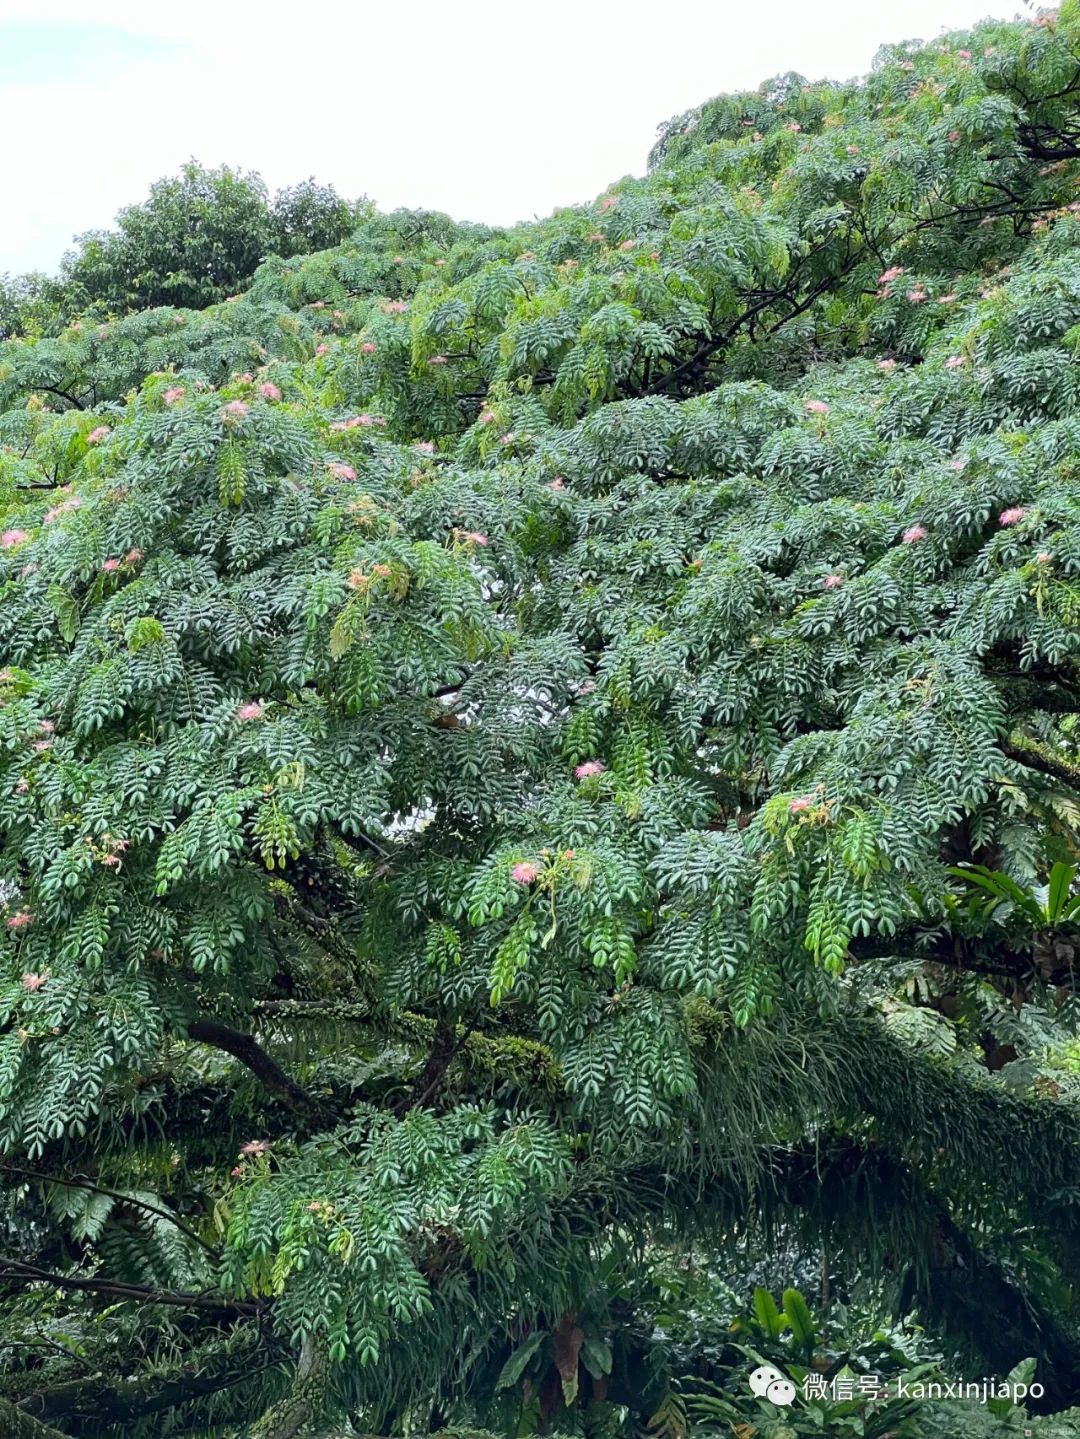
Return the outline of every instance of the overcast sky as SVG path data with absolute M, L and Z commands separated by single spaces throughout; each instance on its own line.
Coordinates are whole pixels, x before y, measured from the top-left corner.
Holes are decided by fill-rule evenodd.
M 382 208 L 425 205 L 464 218 L 504 224 L 596 197 L 614 179 L 642 172 L 658 123 L 724 90 L 751 88 L 781 70 L 837 79 L 866 72 L 880 43 L 936 36 L 984 17 L 1032 13 L 1018 0 L 768 0 L 623 0 L 392 0 L 305 0 L 171 0 L 0 0 L 0 272 L 54 268 L 75 232 L 108 225 L 120 206 L 142 199 L 150 182 L 193 156 L 203 163 L 259 170 L 272 188 L 314 175 L 350 198 L 366 193 Z

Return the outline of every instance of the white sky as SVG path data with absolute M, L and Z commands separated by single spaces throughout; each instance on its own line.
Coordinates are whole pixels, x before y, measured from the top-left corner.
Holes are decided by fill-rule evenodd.
M 27 0 L 0 0 L 0 272 L 54 267 L 75 232 L 108 225 L 120 206 L 142 199 L 150 182 L 189 159 L 260 171 L 272 189 L 313 175 L 351 198 L 366 192 L 383 210 L 403 205 L 442 209 L 457 217 L 504 224 L 592 198 L 622 175 L 642 173 L 658 123 L 724 90 L 752 88 L 768 76 L 793 68 L 813 79 L 864 73 L 880 43 L 935 36 L 983 17 L 1030 14 L 1021 0 L 855 0 L 621 0 L 376 0 L 290 0 Z M 104 25 L 120 32 L 93 46 L 94 64 L 79 63 L 73 25 L 82 33 Z

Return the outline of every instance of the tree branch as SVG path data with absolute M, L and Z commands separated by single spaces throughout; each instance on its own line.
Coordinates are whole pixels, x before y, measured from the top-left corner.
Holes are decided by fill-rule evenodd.
M 226 1051 L 247 1067 L 259 1080 L 265 1088 L 295 1113 L 307 1118 L 328 1116 L 326 1106 L 309 1094 L 274 1061 L 250 1034 L 245 1034 L 215 1020 L 201 1019 L 190 1022 L 187 1031 L 189 1039 Z

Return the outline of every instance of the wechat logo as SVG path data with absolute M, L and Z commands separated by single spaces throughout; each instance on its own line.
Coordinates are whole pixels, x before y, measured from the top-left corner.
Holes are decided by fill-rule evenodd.
M 756 1369 L 749 1377 L 750 1388 L 756 1396 L 765 1398 L 777 1406 L 786 1407 L 792 1404 L 796 1395 L 795 1385 L 773 1366 L 764 1365 Z

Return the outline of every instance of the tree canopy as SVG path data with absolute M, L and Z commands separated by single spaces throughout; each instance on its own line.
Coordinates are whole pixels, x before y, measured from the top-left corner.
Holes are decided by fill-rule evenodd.
M 254 235 L 238 254 L 208 226 L 177 273 L 163 273 L 178 185 L 168 181 L 69 266 L 60 323 L 0 343 L 0 1178 L 6 1239 L 0 1263 L 0 1413 L 15 1434 L 288 1436 L 361 1430 L 684 1436 L 690 1426 L 764 1435 L 1075 1435 L 1080 1402 L 1080 896 L 1080 4 L 881 52 L 867 78 L 840 85 L 785 75 L 662 126 L 644 178 L 623 178 L 592 205 L 503 231 L 424 212 L 341 214 L 317 191 L 287 192 L 276 209 L 312 254 Z M 974 1375 L 1036 1363 L 1042 1418 L 1015 1407 L 776 1412 L 732 1387 L 731 1336 L 813 1367 L 916 1362 L 907 1315 Z M 828 1349 L 797 1289 L 877 1315 L 866 1336 Z M 190 171 L 220 205 L 268 212 L 248 181 Z M 731 1276 L 758 1293 L 752 1315 L 714 1323 Z

